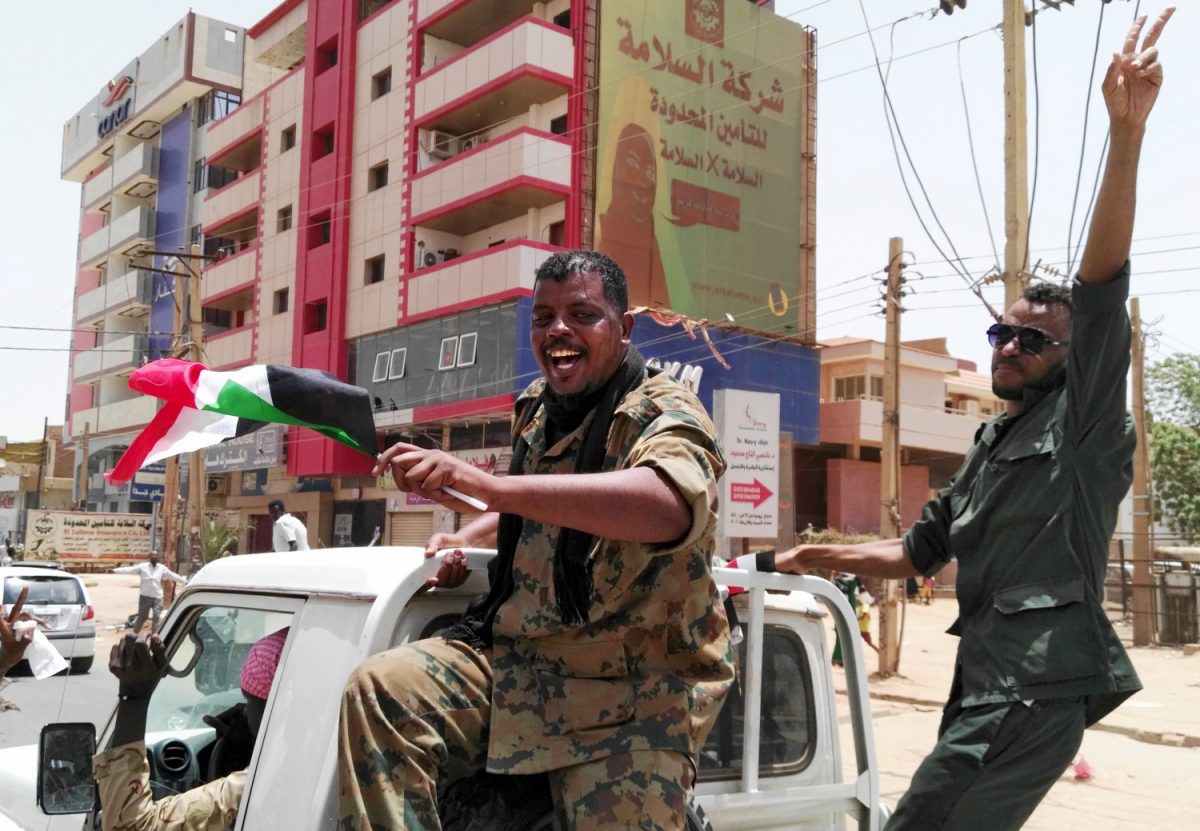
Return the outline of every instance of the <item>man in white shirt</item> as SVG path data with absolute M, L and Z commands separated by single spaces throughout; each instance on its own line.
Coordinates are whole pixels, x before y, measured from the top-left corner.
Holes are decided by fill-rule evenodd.
M 129 573 L 139 575 L 140 579 L 138 612 L 132 628 L 135 634 L 139 632 L 148 616 L 152 616 L 152 634 L 158 632 L 163 606 L 163 579 L 168 578 L 181 585 L 186 583 L 186 579 L 172 571 L 160 563 L 158 551 L 152 551 L 147 563 L 114 568 L 113 573 Z
M 306 527 L 300 520 L 285 511 L 283 502 L 279 500 L 273 500 L 268 505 L 268 512 L 274 524 L 273 533 L 273 549 L 277 552 L 286 551 L 309 550 Z

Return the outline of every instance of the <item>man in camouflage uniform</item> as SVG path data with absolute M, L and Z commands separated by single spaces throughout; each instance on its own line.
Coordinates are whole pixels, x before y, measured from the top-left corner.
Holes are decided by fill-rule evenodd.
M 343 700 L 339 745 L 342 829 L 438 829 L 437 783 L 483 770 L 507 774 L 548 773 L 561 818 L 569 828 L 682 828 L 700 749 L 733 680 L 728 628 L 710 571 L 715 523 L 716 482 L 724 467 L 711 422 L 697 398 L 664 374 L 648 373 L 630 338 L 634 318 L 628 313 L 624 273 L 605 255 L 578 250 L 552 255 L 539 269 L 535 280 L 530 343 L 543 373 L 517 400 L 513 464 L 508 477 L 493 477 L 440 452 L 399 444 L 382 454 L 376 473 L 391 469 L 398 486 L 459 510 L 466 509 L 443 485 L 485 501 L 492 510 L 460 532 L 431 538 L 426 556 L 447 547 L 499 544 L 491 591 L 446 636 L 417 642 L 368 659 L 350 677 Z M 436 582 L 453 586 L 464 576 L 460 551 L 448 556 Z

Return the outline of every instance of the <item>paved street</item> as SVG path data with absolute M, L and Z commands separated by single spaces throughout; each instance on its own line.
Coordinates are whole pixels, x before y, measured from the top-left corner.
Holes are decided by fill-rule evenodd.
M 1193 648 L 1131 648 L 1129 624 L 1116 625 L 1146 688 L 1085 734 L 1081 754 L 1096 772 L 1090 781 L 1077 781 L 1068 769 L 1024 828 L 1030 831 L 1122 831 L 1126 829 L 1187 827 L 1194 822 L 1181 819 L 1200 816 L 1200 793 L 1196 771 L 1200 769 L 1200 652 Z M 901 676 L 871 680 L 872 711 L 883 798 L 894 806 L 906 789 L 912 773 L 935 742 L 943 702 L 950 685 L 956 639 L 944 633 L 956 616 L 957 605 L 953 597 L 941 597 L 931 606 L 909 605 L 901 656 Z M 853 768 L 851 734 L 843 718 L 842 745 L 848 776 Z M 867 670 L 873 673 L 877 667 L 876 655 L 867 649 Z M 840 688 L 845 691 L 842 673 L 838 671 Z M 873 617 L 877 632 L 878 612 Z

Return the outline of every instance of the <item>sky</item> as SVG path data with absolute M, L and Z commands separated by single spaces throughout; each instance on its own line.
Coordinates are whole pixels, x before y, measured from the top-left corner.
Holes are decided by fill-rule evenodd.
M 929 16 L 934 0 L 777 0 L 776 12 L 816 29 L 818 46 L 817 161 L 818 338 L 885 336 L 879 296 L 890 236 L 903 237 L 908 267 L 902 339 L 946 337 L 952 354 L 988 366 L 987 313 L 936 248 L 957 251 L 967 272 L 977 280 L 1003 258 L 1003 83 L 999 1 L 975 0 L 952 15 Z M 40 438 L 43 420 L 63 424 L 78 231 L 80 184 L 59 180 L 62 125 L 91 99 L 103 84 L 179 20 L 190 6 L 173 0 L 59 0 L 49 21 L 44 4 L 7 3 L 3 14 L 10 40 L 0 56 L 0 109 L 9 125 L 0 139 L 0 173 L 7 198 L 0 200 L 0 434 L 12 442 Z M 1030 183 L 1035 181 L 1029 259 L 1066 271 L 1069 246 L 1077 247 L 1108 122 L 1097 83 L 1132 20 L 1138 0 L 1081 0 L 1038 15 L 1027 35 Z M 1200 216 L 1200 118 L 1192 101 L 1200 74 L 1200 37 L 1200 6 L 1176 1 L 1181 6 L 1159 42 L 1166 80 L 1144 142 L 1133 250 L 1134 287 L 1149 334 L 1148 359 L 1154 361 L 1178 352 L 1200 352 Z M 931 244 L 904 192 L 885 117 L 883 91 L 868 29 L 887 72 L 889 98 L 920 182 L 906 169 L 914 195 L 924 188 L 934 211 L 918 202 L 938 245 Z M 240 25 L 252 26 L 276 5 L 276 0 L 194 0 L 192 11 Z M 1002 307 L 1002 285 L 984 288 L 993 305 Z M 1142 11 L 1155 16 L 1166 3 L 1141 2 Z M 1091 69 L 1099 31 L 1099 46 L 1094 81 Z

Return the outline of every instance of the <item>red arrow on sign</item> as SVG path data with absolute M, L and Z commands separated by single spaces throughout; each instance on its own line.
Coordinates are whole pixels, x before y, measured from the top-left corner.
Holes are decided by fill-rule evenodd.
M 750 502 L 754 508 L 757 508 L 774 494 L 762 483 L 755 478 L 753 483 L 745 483 L 731 482 L 730 502 Z

